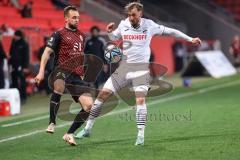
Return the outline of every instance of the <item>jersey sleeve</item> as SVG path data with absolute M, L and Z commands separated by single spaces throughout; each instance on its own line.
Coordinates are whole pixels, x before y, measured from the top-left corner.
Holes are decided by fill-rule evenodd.
M 54 32 L 49 39 L 48 38 L 47 45 L 46 46 L 52 49 L 53 49 L 53 50 L 55 53 L 59 45 L 60 41 L 60 33 L 58 32 Z
M 166 26 L 160 25 L 152 21 L 148 22 L 150 23 L 151 29 L 151 34 L 152 36 L 157 35 L 162 35 L 164 33 L 165 27 Z
M 110 33 L 108 33 L 109 39 L 115 41 L 113 40 L 118 40 L 122 37 L 121 34 L 122 21 L 121 21 L 117 28 L 112 32 Z
M 163 33 L 163 35 L 172 36 L 176 38 L 180 38 L 185 40 L 191 42 L 193 38 L 191 37 L 190 37 L 182 32 L 178 30 L 171 28 L 165 27 L 165 29 Z

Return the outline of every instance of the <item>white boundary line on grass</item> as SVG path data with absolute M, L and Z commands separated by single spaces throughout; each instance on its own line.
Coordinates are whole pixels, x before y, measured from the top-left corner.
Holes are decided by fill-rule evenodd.
M 44 129 L 42 130 L 38 130 L 24 134 L 20 135 L 7 138 L 3 139 L 0 140 L 0 143 L 13 140 L 22 138 L 33 135 L 40 133 L 46 132 L 46 130 Z M 107 116 L 121 113 L 126 112 L 130 110 L 128 107 L 127 109 L 123 109 L 118 111 L 119 112 L 114 112 L 106 114 L 107 115 L 101 116 L 103 117 Z M 64 123 L 60 125 L 56 126 L 56 128 L 61 128 L 69 125 L 73 122 L 68 122 Z
M 210 87 L 204 88 L 206 89 L 202 89 L 195 91 L 191 92 L 177 95 L 176 96 L 168 97 L 167 98 L 158 100 L 148 103 L 148 106 L 159 103 L 163 103 L 169 101 L 178 99 L 183 98 L 189 97 L 195 95 L 204 93 L 212 91 L 223 88 L 235 85 L 240 84 L 240 83 L 239 79 L 238 81 L 235 81 L 223 84 L 217 85 Z M 7 138 L 3 139 L 0 140 L 0 143 L 9 141 L 13 140 L 18 139 L 29 136 L 44 132 L 46 131 L 44 130 L 37 130 L 35 131 L 20 135 Z M 101 117 L 103 117 L 107 116 L 121 113 L 126 112 L 132 109 L 133 108 L 129 108 L 120 110 L 114 112 L 114 111 L 107 114 L 103 116 Z M 72 123 L 68 122 L 57 126 L 56 128 L 61 128 L 66 126 Z
M 22 124 L 36 121 L 45 119 L 49 118 L 49 115 L 46 115 L 42 116 L 34 118 L 29 119 L 16 122 L 5 124 L 4 124 L 1 126 L 2 128 L 7 127 L 18 125 Z
M 217 87 L 218 90 L 219 86 L 220 85 L 217 85 L 203 89 L 198 90 L 198 91 L 185 93 L 178 95 L 180 94 L 173 96 L 172 96 L 165 98 L 160 99 L 155 101 L 149 102 L 148 101 L 148 105 L 159 103 L 162 103 L 166 101 L 177 99 L 182 97 L 189 96 L 193 94 L 198 94 L 198 92 L 204 92 L 209 90 L 214 89 Z M 45 119 L 49 118 L 49 115 L 45 115 L 43 116 L 42 116 L 34 118 L 29 119 L 16 122 L 10 123 L 5 124 L 1 125 L 2 128 L 14 126 L 23 124 L 32 122 Z M 74 112 L 80 110 L 78 109 L 73 109 L 75 110 L 70 110 Z M 232 83 L 235 83 L 235 81 L 233 82 L 226 83 L 232 85 Z M 221 85 L 224 87 L 225 87 L 225 85 Z M 236 81 L 237 84 L 239 82 L 237 81 Z

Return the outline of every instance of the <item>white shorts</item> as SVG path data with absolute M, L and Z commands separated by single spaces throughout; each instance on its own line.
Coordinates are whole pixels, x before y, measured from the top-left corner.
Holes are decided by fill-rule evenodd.
M 133 64 L 135 63 L 128 64 L 124 60 L 116 70 L 106 82 L 103 87 L 103 88 L 108 89 L 115 93 L 124 87 L 128 86 L 136 92 L 144 92 L 146 95 L 150 87 L 149 81 L 150 77 L 150 74 L 148 66 L 150 64 L 145 63 L 143 64 L 139 63 Z

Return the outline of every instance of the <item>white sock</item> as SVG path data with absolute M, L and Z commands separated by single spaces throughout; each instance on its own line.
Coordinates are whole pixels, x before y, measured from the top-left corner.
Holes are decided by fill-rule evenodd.
M 92 126 L 93 127 L 95 120 L 96 119 L 88 119 L 87 123 L 85 127 L 85 130 L 91 130 Z
M 144 137 L 145 123 L 146 125 L 147 115 L 147 111 L 146 104 L 142 104 L 144 105 L 137 105 L 136 115 L 136 119 L 138 131 L 138 136 Z
M 95 120 L 95 118 L 97 118 L 100 114 L 101 110 L 101 106 L 103 102 L 99 101 L 101 100 L 96 99 L 91 109 L 90 113 L 89 118 L 85 127 L 85 130 L 91 130 L 94 124 Z

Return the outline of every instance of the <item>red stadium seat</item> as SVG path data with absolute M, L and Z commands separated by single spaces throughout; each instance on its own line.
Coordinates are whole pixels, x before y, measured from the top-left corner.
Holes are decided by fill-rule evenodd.
M 50 21 L 50 23 L 51 29 L 56 30 L 60 28 L 65 26 L 65 22 L 64 19 L 60 20 L 56 20 L 54 19 Z
M 3 16 L 11 16 L 15 17 L 20 15 L 20 14 L 16 8 L 10 7 L 0 7 L 0 17 Z
M 34 28 L 45 29 L 49 29 L 49 25 L 48 21 L 40 19 L 23 18 L 17 18 L 19 19 L 7 19 L 5 22 L 10 26 L 14 28 L 18 28 L 22 27 L 29 28 Z
M 48 20 L 51 19 L 63 19 L 63 11 L 53 10 L 46 10 L 48 11 L 44 10 L 45 11 L 37 10 L 33 10 L 33 18 L 37 18 L 48 19 Z

